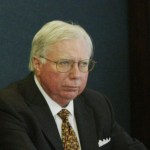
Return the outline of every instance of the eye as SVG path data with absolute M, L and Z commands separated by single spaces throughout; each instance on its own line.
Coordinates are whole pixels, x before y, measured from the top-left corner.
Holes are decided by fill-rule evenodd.
M 69 66 L 71 64 L 70 60 L 61 60 L 58 62 L 59 66 Z
M 81 61 L 80 64 L 81 67 L 87 67 L 89 65 L 89 61 L 88 60 L 86 61 Z

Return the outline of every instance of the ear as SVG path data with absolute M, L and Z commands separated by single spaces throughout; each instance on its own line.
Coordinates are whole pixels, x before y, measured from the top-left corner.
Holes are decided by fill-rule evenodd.
M 40 74 L 42 64 L 39 58 L 37 57 L 33 57 L 33 61 L 32 59 L 33 63 L 32 61 L 34 69 L 35 70 L 35 74 L 38 75 Z

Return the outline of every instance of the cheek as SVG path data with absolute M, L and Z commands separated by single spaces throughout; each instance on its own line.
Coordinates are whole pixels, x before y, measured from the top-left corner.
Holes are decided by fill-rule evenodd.
M 43 66 L 43 68 L 41 68 L 39 75 L 38 74 L 39 80 L 43 88 L 48 92 L 50 90 L 56 89 L 59 83 L 58 81 L 59 81 L 58 77 L 59 78 L 57 73 L 53 70 L 50 70 L 49 67 L 44 67 L 47 65 Z
M 88 78 L 88 74 L 83 77 L 81 82 L 82 82 L 79 93 L 81 93 L 84 89 L 87 83 Z
M 56 94 L 62 91 L 62 86 L 66 83 L 67 77 L 65 74 L 60 74 L 57 72 L 50 72 L 49 74 L 45 75 L 47 77 L 43 78 L 44 86 L 45 84 L 45 90 L 48 92 L 46 93 L 52 94 Z
M 60 79 L 57 74 L 53 73 L 49 73 L 51 74 L 47 74 L 46 77 L 43 78 L 43 81 L 47 89 L 56 90 L 59 86 L 60 82 L 61 84 Z
M 83 85 L 86 85 L 88 77 L 88 75 L 85 75 L 82 80 Z

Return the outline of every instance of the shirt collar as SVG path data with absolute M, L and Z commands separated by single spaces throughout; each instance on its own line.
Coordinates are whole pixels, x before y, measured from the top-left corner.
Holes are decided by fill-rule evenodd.
M 53 116 L 57 115 L 57 113 L 63 109 L 63 108 L 68 110 L 73 117 L 74 115 L 74 107 L 73 100 L 71 100 L 69 104 L 65 107 L 62 108 L 60 105 L 50 98 L 46 92 L 44 90 L 37 79 L 37 78 L 34 74 L 34 79 L 37 86 L 40 91 L 44 97 L 51 111 Z

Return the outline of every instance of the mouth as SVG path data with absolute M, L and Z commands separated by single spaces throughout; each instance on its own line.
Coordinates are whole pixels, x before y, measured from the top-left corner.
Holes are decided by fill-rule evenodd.
M 66 91 L 75 91 L 79 90 L 79 86 L 65 86 L 64 89 Z

